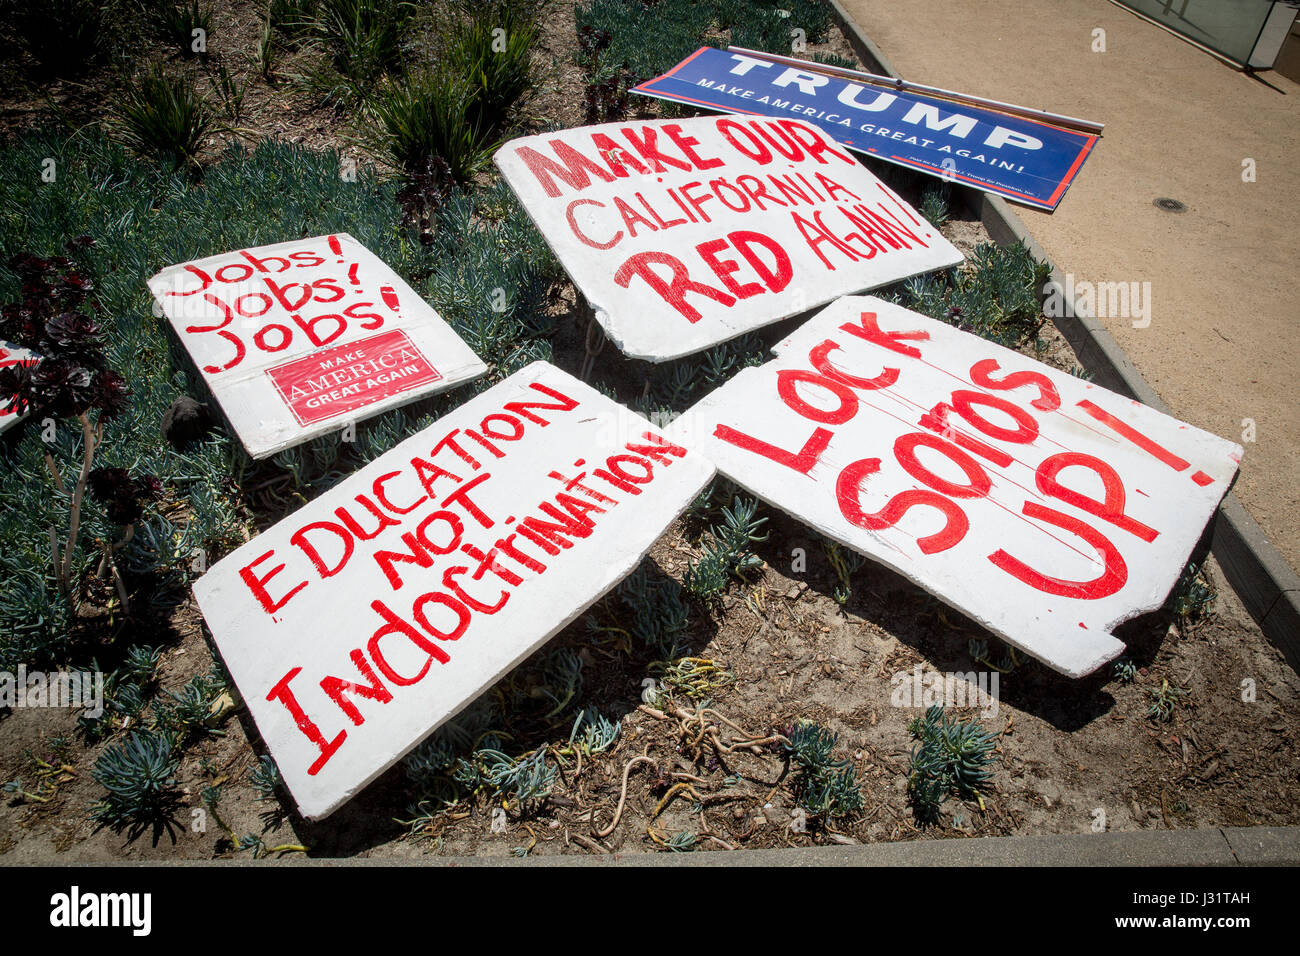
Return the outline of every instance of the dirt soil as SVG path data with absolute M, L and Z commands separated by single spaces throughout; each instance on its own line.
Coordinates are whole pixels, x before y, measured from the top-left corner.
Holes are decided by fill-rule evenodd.
M 581 619 L 547 646 L 571 646 L 584 662 L 582 700 L 623 725 L 613 749 L 586 759 L 553 757 L 565 767 L 551 797 L 525 814 L 509 808 L 504 832 L 494 832 L 487 798 L 421 814 L 400 765 L 325 822 L 303 821 L 288 798 L 260 799 L 247 776 L 266 749 L 242 707 L 209 737 L 186 749 L 178 777 L 184 800 L 171 825 L 133 836 L 95 825 L 87 811 L 104 793 L 89 772 L 108 742 L 87 745 L 69 711 L 19 709 L 0 713 L 0 781 L 21 779 L 31 796 L 6 795 L 0 805 L 0 864 L 234 857 L 244 833 L 259 834 L 273 856 L 303 852 L 321 856 L 413 857 L 431 853 L 493 856 L 658 851 L 685 832 L 701 850 L 1003 835 L 1300 823 L 1300 777 L 1292 756 L 1300 742 L 1299 679 L 1249 618 L 1211 558 L 1204 567 L 1217 596 L 1203 619 L 1180 622 L 1169 609 L 1129 623 L 1119 632 L 1138 671 L 1128 683 L 1107 668 L 1082 681 L 1071 681 L 1030 660 L 1001 673 L 996 712 L 957 709 L 1000 734 L 990 789 L 978 800 L 949 799 L 937 824 L 921 827 L 908 803 L 909 724 L 923 709 L 893 701 L 894 674 L 989 670 L 971 659 L 970 639 L 987 639 L 998 662 L 999 642 L 898 576 L 869 562 L 854 574 L 844 606 L 831 596 L 840 582 L 818 540 L 797 521 L 766 509 L 768 538 L 757 550 L 764 563 L 711 604 L 692 603 L 687 639 L 693 655 L 730 675 L 703 695 L 643 704 L 643 681 L 656 672 L 648 655 L 591 635 Z M 790 766 L 777 747 L 743 744 L 784 732 L 799 719 L 816 719 L 839 735 L 835 754 L 853 762 L 866 804 L 861 813 L 799 827 Z M 568 4 L 556 4 L 538 59 L 549 77 L 527 108 L 529 116 L 567 126 L 582 123 L 582 79 L 569 59 L 574 26 Z M 196 607 L 189 601 L 172 615 L 159 684 L 173 691 L 210 666 L 212 652 Z M 278 105 L 270 90 L 252 120 L 265 135 L 299 135 L 309 145 L 338 146 L 343 137 L 330 114 Z M 705 530 L 697 519 L 676 522 L 647 557 L 650 573 L 681 581 Z M 575 374 L 583 359 L 584 321 L 571 286 L 556 290 L 561 320 L 555 362 Z M 941 230 L 965 252 L 988 237 L 978 222 L 961 210 Z M 1147 716 L 1152 694 L 1166 683 L 1183 691 L 1167 723 Z M 1078 366 L 1068 346 L 1049 323 L 1043 360 L 1068 371 Z M 543 735 L 511 741 L 511 752 L 568 741 L 571 712 Z M 597 362 L 595 377 L 637 376 L 637 364 L 618 361 L 608 347 Z M 597 622 L 616 622 L 620 605 L 611 596 L 588 612 Z M 224 787 L 216 815 L 205 810 L 199 793 L 218 782 Z M 217 3 L 218 22 L 256 4 Z M 762 333 L 769 345 L 791 330 L 789 321 Z M 837 32 L 825 49 L 851 56 Z M 528 662 L 501 684 L 528 678 Z M 18 123 L 12 99 L 4 115 Z

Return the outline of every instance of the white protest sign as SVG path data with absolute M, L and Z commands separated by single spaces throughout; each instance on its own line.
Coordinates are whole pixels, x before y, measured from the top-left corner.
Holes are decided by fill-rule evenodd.
M 0 340 L 0 368 L 25 362 L 31 362 L 39 358 L 35 353 L 11 343 Z M 25 412 L 21 413 L 15 412 L 6 399 L 0 399 L 0 434 L 25 417 Z
M 835 298 L 962 262 L 962 254 L 866 168 L 818 128 L 797 120 L 728 115 L 680 120 L 633 121 L 564 130 L 511 140 L 494 155 L 497 165 L 616 345 L 630 357 L 662 361 L 700 351 L 756 328 L 806 311 Z
M 478 377 L 487 368 L 444 320 L 387 265 L 348 234 L 336 234 L 241 250 L 168 267 L 150 279 L 148 285 L 251 457 L 262 458 L 353 422 Z
M 219 650 L 303 815 L 316 820 L 332 812 L 590 606 L 632 570 L 660 535 L 711 479 L 715 469 L 702 455 L 669 442 L 643 419 L 550 364 L 537 361 L 402 443 L 216 564 L 193 588 Z
M 1242 448 L 1126 398 L 947 325 L 873 297 L 849 297 L 820 312 L 774 349 L 779 358 L 759 368 L 745 369 L 672 424 L 669 436 L 709 455 L 722 473 L 765 500 L 810 524 L 827 537 L 886 564 L 1011 644 L 1071 677 L 1086 675 L 1123 652 L 1111 631 L 1122 621 L 1162 605 L 1236 472 Z

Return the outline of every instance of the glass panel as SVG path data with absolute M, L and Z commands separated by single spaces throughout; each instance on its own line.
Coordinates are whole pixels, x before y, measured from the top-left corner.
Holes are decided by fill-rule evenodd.
M 1248 63 L 1252 49 L 1275 3 L 1271 0 L 1118 0 L 1124 5 L 1181 34 L 1241 64 Z

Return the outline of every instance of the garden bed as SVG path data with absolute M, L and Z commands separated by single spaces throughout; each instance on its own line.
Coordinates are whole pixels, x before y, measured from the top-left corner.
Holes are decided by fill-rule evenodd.
M 51 493 L 46 447 L 71 486 L 83 451 L 78 430 L 59 426 L 49 447 L 32 421 L 1 438 L 0 669 L 98 668 L 112 675 L 108 715 L 90 726 L 67 709 L 0 710 L 0 780 L 15 782 L 0 809 L 0 862 L 311 855 L 529 854 L 696 850 L 1095 830 L 1297 823 L 1300 786 L 1290 760 L 1300 723 L 1288 710 L 1300 682 L 1250 620 L 1210 559 L 1182 582 L 1167 608 L 1124 626 L 1126 664 L 1074 682 L 1011 654 L 993 638 L 891 572 L 835 550 L 798 522 L 764 508 L 750 537 L 727 550 L 713 533 L 746 502 L 722 481 L 663 537 L 634 576 L 343 809 L 319 824 L 297 817 L 233 688 L 225 686 L 187 585 L 202 568 L 444 411 L 532 360 L 544 357 L 651 416 L 681 411 L 798 325 L 793 319 L 696 357 L 658 367 L 624 359 L 591 326 L 582 303 L 511 196 L 482 168 L 460 184 L 403 181 L 391 156 L 373 151 L 360 105 L 290 83 L 289 72 L 310 72 L 318 54 L 285 41 L 272 80 L 245 66 L 247 108 L 236 130 L 213 134 L 177 172 L 125 152 L 93 129 L 30 131 L 21 92 L 5 103 L 11 142 L 0 150 L 2 254 L 56 255 L 74 235 L 93 238 L 76 263 L 92 279 L 109 361 L 132 385 L 132 407 L 108 426 L 95 462 L 158 475 L 164 495 L 146 509 L 120 559 L 128 604 L 98 580 L 95 543 L 121 536 L 100 502 L 88 501 L 75 578 L 85 584 L 76 609 L 56 591 L 45 528 L 67 526 L 69 495 Z M 237 247 L 332 231 L 348 231 L 398 270 L 492 366 L 487 380 L 363 424 L 353 445 L 326 438 L 254 465 L 220 429 L 177 450 L 158 431 L 165 409 L 182 393 L 204 400 L 201 383 L 153 315 L 144 280 L 163 265 Z M 629 83 L 674 63 L 703 39 L 725 43 L 745 2 L 632 4 L 548 5 L 531 52 L 537 86 L 512 112 L 514 132 L 681 109 L 625 95 Z M 993 251 L 978 220 L 927 180 L 890 167 L 874 170 L 934 220 L 971 261 L 967 270 L 877 292 L 995 339 L 1068 371 L 1080 371 L 1071 350 L 1037 309 L 1038 270 L 1017 250 Z M 898 706 L 896 675 L 923 672 L 998 672 L 999 709 L 947 708 L 987 757 L 985 784 L 921 800 L 915 760 L 925 700 Z M 138 730 L 167 745 L 158 813 L 104 813 L 106 753 L 120 753 Z M 407 26 L 406 70 L 440 45 L 453 5 L 431 5 Z M 102 119 L 102 97 L 118 83 L 107 69 L 79 77 L 66 105 L 83 121 Z M 214 36 L 258 37 L 254 4 L 213 3 Z M 214 63 L 168 53 L 160 40 L 151 52 L 205 91 Z M 772 45 L 785 25 L 752 10 L 741 46 Z M 843 36 L 810 28 L 807 55 L 852 56 Z M 722 555 L 723 586 L 702 585 L 701 565 Z M 354 181 L 340 178 L 341 150 L 363 159 Z M 0 269 L 0 301 L 18 296 L 18 276 Z M 45 157 L 56 156 L 61 176 L 45 184 L 36 175 Z M 507 296 L 503 312 L 482 307 L 498 288 Z

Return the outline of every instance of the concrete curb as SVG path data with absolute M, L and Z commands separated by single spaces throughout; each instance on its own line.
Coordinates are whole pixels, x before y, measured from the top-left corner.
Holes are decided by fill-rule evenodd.
M 407 859 L 287 857 L 279 860 L 176 861 L 168 866 L 383 867 L 397 866 L 442 867 L 708 867 L 782 867 L 787 868 L 930 866 L 1189 867 L 1300 866 L 1300 827 L 1254 827 L 1181 830 L 1149 830 L 1057 835 L 926 840 L 846 846 L 680 853 L 631 852 L 606 855 L 557 855 L 519 859 L 509 856 L 430 856 Z M 154 866 L 142 861 L 110 864 L 114 866 Z
M 1300 578 L 1231 491 L 1221 504 L 1213 526 L 1211 548 L 1226 577 L 1261 630 L 1280 650 L 1291 667 L 1300 672 Z M 1108 330 L 1093 316 L 1075 307 L 1071 316 L 1053 320 L 1098 384 L 1136 399 L 1167 414 L 1173 414 L 1130 361 Z M 1023 242 L 1036 258 L 1051 265 L 1051 280 L 1064 289 L 1065 276 L 1030 233 L 1022 221 L 1003 198 L 963 186 L 994 241 L 1002 245 Z M 881 50 L 862 31 L 838 0 L 829 0 L 834 16 L 854 51 L 870 72 L 897 78 L 897 72 Z

